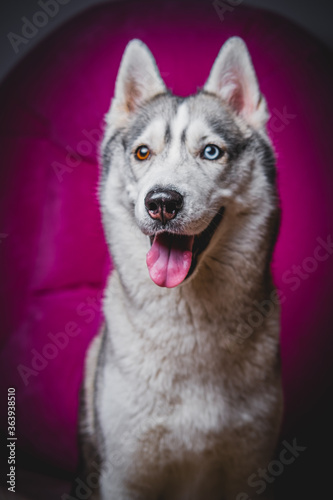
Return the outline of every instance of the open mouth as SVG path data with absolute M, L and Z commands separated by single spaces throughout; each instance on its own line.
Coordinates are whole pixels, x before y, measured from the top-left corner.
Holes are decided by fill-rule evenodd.
M 225 210 L 223 206 L 218 212 L 204 231 L 198 235 L 182 235 L 166 232 L 158 233 L 151 237 L 151 248 L 147 254 L 146 260 L 149 272 L 151 278 L 158 286 L 171 288 L 177 286 L 190 276 L 194 271 L 197 265 L 199 255 L 207 248 L 223 217 Z

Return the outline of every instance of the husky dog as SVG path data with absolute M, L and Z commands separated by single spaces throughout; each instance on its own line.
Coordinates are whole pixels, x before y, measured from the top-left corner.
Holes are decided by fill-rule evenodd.
M 115 267 L 106 287 L 104 302 L 105 326 L 90 347 L 86 361 L 81 414 L 81 437 L 84 460 L 83 483 L 93 491 L 91 498 L 106 500 L 238 500 L 271 498 L 267 488 L 263 494 L 262 482 L 254 480 L 272 459 L 278 436 L 282 409 L 279 344 L 279 305 L 270 270 L 270 264 L 279 224 L 279 205 L 276 188 L 274 155 L 265 127 L 269 115 L 245 43 L 235 36 L 223 44 L 203 89 L 185 98 L 173 95 L 165 86 L 149 49 L 140 40 L 132 40 L 124 52 L 106 125 L 102 148 L 100 198 L 104 229 Z

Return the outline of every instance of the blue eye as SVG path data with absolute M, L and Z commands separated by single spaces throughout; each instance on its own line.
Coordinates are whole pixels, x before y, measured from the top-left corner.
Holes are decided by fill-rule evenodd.
M 212 144 L 208 144 L 204 149 L 201 154 L 201 157 L 208 160 L 216 160 L 222 157 L 224 153 L 222 149 L 217 146 Z

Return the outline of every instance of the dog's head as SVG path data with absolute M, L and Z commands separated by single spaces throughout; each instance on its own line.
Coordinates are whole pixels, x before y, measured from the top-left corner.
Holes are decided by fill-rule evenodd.
M 174 96 L 165 86 L 152 55 L 146 46 L 138 40 L 131 41 L 125 50 L 116 82 L 115 94 L 106 121 L 106 132 L 102 147 L 103 160 L 102 209 L 111 214 L 115 202 L 130 213 L 136 226 L 150 241 L 151 247 L 147 254 L 147 265 L 151 279 L 159 286 L 175 287 L 194 273 L 202 258 L 218 239 L 226 220 L 251 210 L 260 210 L 261 203 L 268 203 L 274 191 L 275 175 L 274 157 L 265 129 L 268 116 L 265 100 L 260 92 L 250 57 L 244 42 L 236 37 L 228 40 L 219 53 L 204 88 L 196 94 L 185 98 Z M 117 179 L 111 174 L 114 168 L 117 172 Z M 112 216 L 118 217 L 115 209 Z

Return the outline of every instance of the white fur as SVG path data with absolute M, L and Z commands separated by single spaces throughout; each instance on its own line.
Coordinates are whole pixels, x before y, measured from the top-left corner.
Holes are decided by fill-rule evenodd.
M 188 125 L 190 116 L 189 115 L 187 102 L 185 100 L 179 107 L 176 115 L 171 125 L 171 134 L 173 138 L 169 154 L 169 162 L 174 164 L 178 164 L 179 162 L 181 135 L 184 130 Z
M 162 152 L 164 145 L 164 136 L 166 124 L 165 120 L 161 117 L 154 119 L 151 123 L 136 140 L 133 146 L 133 152 L 141 145 L 149 144 L 152 151 L 154 155 L 159 154 Z M 144 168 L 144 165 L 140 164 L 142 165 L 138 165 L 138 168 Z
M 103 362 L 97 379 L 95 405 L 99 427 L 93 431 L 94 423 L 91 410 L 88 431 L 94 441 L 97 435 L 102 461 L 100 499 L 105 500 L 203 500 L 233 500 L 244 490 L 256 498 L 247 481 L 249 476 L 269 461 L 274 449 L 281 416 L 281 386 L 276 364 L 279 339 L 279 307 L 275 306 L 272 313 L 245 339 L 238 335 L 247 311 L 254 311 L 254 300 L 267 299 L 268 290 L 258 292 L 258 284 L 263 281 L 266 254 L 268 250 L 267 231 L 276 203 L 258 157 L 249 158 L 237 166 L 238 177 L 222 183 L 220 179 L 227 165 L 228 155 L 216 162 L 207 164 L 196 155 L 197 144 L 213 141 L 224 148 L 224 141 L 211 131 L 203 119 L 192 120 L 187 101 L 179 106 L 171 127 L 172 140 L 169 151 L 164 151 L 164 117 L 153 120 L 138 139 L 155 150 L 154 163 L 138 163 L 132 158 L 132 167 L 138 177 L 134 180 L 125 177 L 123 159 L 112 165 L 104 186 L 101 199 L 104 223 L 116 269 L 110 278 L 105 292 L 104 311 L 108 334 L 103 351 Z M 171 184 L 185 195 L 184 216 L 184 234 L 197 234 L 203 231 L 221 206 L 226 206 L 226 215 L 199 261 L 193 276 L 174 289 L 159 288 L 150 279 L 145 261 L 149 245 L 149 216 L 144 207 L 144 197 L 156 183 L 163 186 Z M 235 110 L 235 120 L 243 120 L 242 127 L 248 134 L 248 125 L 263 127 L 264 115 L 258 103 L 259 94 L 253 79 L 254 71 L 242 44 L 234 38 L 219 55 L 205 88 L 226 100 L 233 91 L 233 83 L 228 81 L 221 94 L 220 80 L 224 65 L 230 73 L 243 68 L 246 85 L 246 110 Z M 126 77 L 140 83 L 139 70 L 143 61 L 155 68 L 146 48 L 135 42 L 133 52 L 128 48 L 122 63 L 108 122 L 111 130 L 128 119 L 126 112 L 121 116 L 118 100 L 126 100 Z M 152 96 L 162 88 L 156 73 L 144 92 Z M 95 365 L 96 350 L 91 347 L 87 369 Z M 187 148 L 181 153 L 181 134 L 187 128 Z M 130 208 L 128 202 L 135 206 L 134 218 Z M 129 197 L 124 202 L 124 191 Z M 270 498 L 261 494 L 262 500 Z

